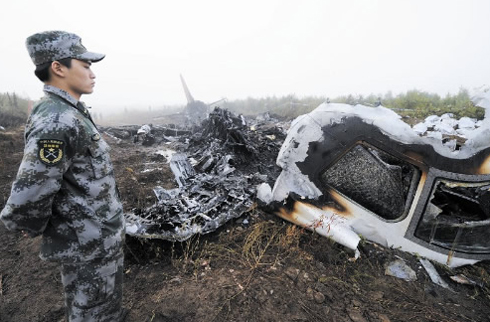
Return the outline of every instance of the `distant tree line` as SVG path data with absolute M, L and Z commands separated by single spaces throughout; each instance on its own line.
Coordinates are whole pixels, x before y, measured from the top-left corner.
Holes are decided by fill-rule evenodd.
M 324 102 L 328 101 L 334 103 L 361 104 L 369 106 L 375 106 L 382 105 L 395 111 L 402 116 L 420 119 L 424 118 L 430 115 L 441 115 L 445 113 L 453 113 L 455 118 L 460 118 L 466 116 L 478 119 L 483 119 L 484 115 L 484 109 L 473 104 L 468 90 L 461 88 L 457 94 L 448 94 L 444 97 L 435 94 L 417 90 L 413 90 L 394 96 L 390 91 L 383 95 L 376 95 L 372 94 L 368 96 L 356 95 L 349 95 L 332 98 L 317 96 L 309 96 L 300 98 L 295 95 L 291 95 L 280 97 L 275 96 L 263 98 L 249 98 L 241 100 L 228 101 L 221 103 L 221 107 L 226 108 L 232 111 L 246 115 L 256 115 L 267 112 L 280 117 L 288 119 L 294 118 L 302 114 L 308 113 Z
M 299 97 L 293 94 L 279 97 L 254 98 L 250 97 L 246 99 L 220 102 L 219 107 L 227 109 L 236 113 L 253 116 L 267 112 L 282 119 L 292 119 L 300 115 L 310 112 L 322 103 L 329 101 L 333 103 L 361 104 L 371 106 L 376 106 L 380 104 L 395 111 L 402 116 L 417 119 L 422 119 L 430 115 L 441 115 L 445 113 L 453 113 L 455 118 L 466 116 L 482 120 L 484 116 L 484 110 L 471 102 L 469 91 L 462 87 L 456 95 L 448 94 L 444 97 L 435 94 L 417 90 L 413 90 L 394 96 L 390 91 L 381 96 L 372 94 L 367 96 L 357 95 L 350 95 L 331 98 L 323 96 L 313 96 Z M 28 113 L 29 99 L 20 96 L 15 93 L 0 93 L 0 125 L 5 127 L 16 126 L 25 123 Z M 102 119 L 102 114 L 93 116 L 98 120 Z M 126 106 L 123 110 L 128 113 Z
M 0 126 L 7 127 L 17 126 L 21 124 L 24 124 L 27 118 L 28 114 L 29 99 L 20 96 L 15 93 L 10 93 L 0 93 Z

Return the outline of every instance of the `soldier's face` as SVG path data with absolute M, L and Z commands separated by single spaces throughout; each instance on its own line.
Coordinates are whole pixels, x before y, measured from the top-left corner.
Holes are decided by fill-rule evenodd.
M 82 94 L 88 94 L 92 93 L 95 85 L 95 75 L 91 69 L 91 63 L 74 59 L 72 60 L 71 68 L 66 68 L 65 79 L 65 84 L 69 93 L 77 99 L 79 99 Z

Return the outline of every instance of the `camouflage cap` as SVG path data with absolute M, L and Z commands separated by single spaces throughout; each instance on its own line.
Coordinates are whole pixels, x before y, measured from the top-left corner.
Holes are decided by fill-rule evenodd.
M 31 36 L 26 39 L 26 46 L 29 54 L 33 62 L 36 66 L 65 58 L 73 58 L 84 61 L 97 62 L 103 59 L 106 55 L 97 53 L 89 52 L 87 50 L 81 43 L 81 38 L 74 34 L 62 31 L 47 31 L 45 32 L 37 33 Z

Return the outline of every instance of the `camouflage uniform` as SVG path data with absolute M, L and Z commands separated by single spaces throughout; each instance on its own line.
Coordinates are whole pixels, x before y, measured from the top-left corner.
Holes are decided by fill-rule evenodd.
M 64 289 L 67 306 L 67 314 L 70 318 L 69 321 L 87 321 L 110 322 L 120 321 L 123 278 L 123 257 L 121 252 L 120 255 L 98 261 L 90 261 L 85 263 L 69 264 L 62 264 L 61 269 L 62 281 Z
M 44 85 L 45 97 L 36 104 L 27 122 L 25 133 L 25 147 L 23 159 L 6 205 L 0 214 L 1 219 L 9 230 L 24 230 L 32 236 L 43 234 L 40 257 L 45 260 L 61 262 L 61 272 L 69 321 L 118 321 L 117 317 L 121 310 L 123 257 L 122 246 L 125 237 L 123 211 L 116 185 L 108 145 L 102 138 L 83 103 L 78 101 L 65 91 L 50 85 Z M 49 57 L 45 51 L 41 51 L 44 58 L 35 56 L 39 47 L 29 51 L 35 64 L 43 64 Z M 59 50 L 52 57 L 72 57 L 69 53 Z M 72 43 L 78 39 L 69 38 L 68 44 Z M 54 48 L 65 46 L 55 42 Z M 66 42 L 66 37 L 55 38 Z

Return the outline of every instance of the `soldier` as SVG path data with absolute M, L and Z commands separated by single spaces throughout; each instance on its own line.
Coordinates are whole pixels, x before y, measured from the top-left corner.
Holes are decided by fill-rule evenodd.
M 27 50 L 36 67 L 35 74 L 44 84 L 45 95 L 35 106 L 26 124 L 24 156 L 5 207 L 0 214 L 0 218 L 9 230 L 23 231 L 32 236 L 42 235 L 40 256 L 42 260 L 56 261 L 60 263 L 68 321 L 120 321 L 122 308 L 123 252 L 122 247 L 125 235 L 123 211 L 116 185 L 109 153 L 110 148 L 99 133 L 86 107 L 80 100 L 81 95 L 93 93 L 95 75 L 91 70 L 91 64 L 102 60 L 106 55 L 86 51 L 77 35 L 61 31 L 49 31 L 31 35 L 26 41 Z

